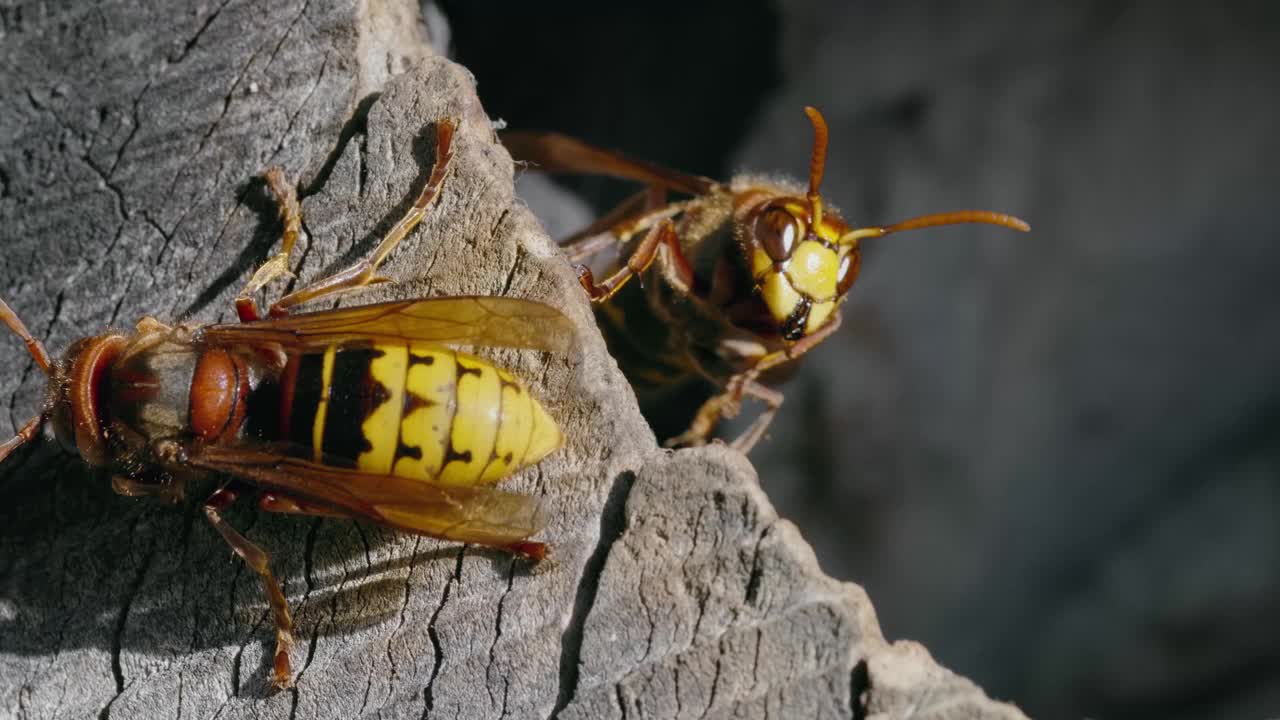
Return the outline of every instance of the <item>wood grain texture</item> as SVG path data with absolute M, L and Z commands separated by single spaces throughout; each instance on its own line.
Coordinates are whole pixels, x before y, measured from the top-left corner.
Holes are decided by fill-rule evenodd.
M 107 483 L 44 442 L 9 459 L 0 477 L 0 718 L 817 717 L 1022 717 L 934 664 L 919 646 L 883 642 L 870 602 L 857 587 L 825 578 L 796 528 L 776 516 L 745 459 L 721 447 L 673 454 L 659 451 L 594 327 L 575 276 L 527 210 L 512 198 L 512 162 L 495 141 L 467 71 L 427 52 L 410 11 L 379 2 L 229 2 L 190 11 L 131 1 L 91 8 L 22 6 L 0 9 L 0 236 L 5 297 L 53 349 L 103 326 L 126 326 L 145 313 L 204 322 L 231 318 L 229 299 L 275 241 L 274 209 L 255 173 L 278 163 L 300 182 L 307 240 L 299 251 L 301 281 L 354 260 L 411 201 L 431 164 L 431 123 L 442 116 L 461 120 L 453 171 L 429 216 L 385 266 L 396 283 L 345 301 L 470 292 L 528 297 L 557 305 L 580 326 L 581 351 L 568 357 L 516 351 L 487 352 L 533 384 L 570 439 L 565 450 L 505 486 L 545 496 L 551 511 L 550 558 L 532 570 L 500 553 L 402 535 L 366 523 L 270 516 L 236 507 L 227 518 L 270 551 L 296 614 L 298 688 L 271 694 L 267 681 L 271 635 L 259 585 L 199 517 L 195 503 L 168 507 L 113 496 Z M 40 403 L 42 381 L 16 342 L 0 344 L 1 387 L 17 424 Z

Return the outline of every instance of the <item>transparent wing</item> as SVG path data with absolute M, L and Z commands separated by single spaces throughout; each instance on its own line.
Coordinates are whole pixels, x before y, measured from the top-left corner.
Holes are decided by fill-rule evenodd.
M 602 149 L 562 134 L 520 131 L 500 133 L 501 140 L 515 160 L 534 164 L 537 168 L 546 172 L 588 174 L 611 176 L 660 186 L 691 195 L 706 195 L 720 187 L 719 183 L 706 177 L 687 174 L 645 161 L 629 157 L 619 152 Z
M 369 339 L 382 340 L 409 339 L 448 344 L 526 348 L 567 354 L 574 345 L 575 330 L 571 321 L 554 308 L 538 302 L 515 298 L 480 296 L 454 296 L 382 303 L 295 315 L 243 323 L 211 325 L 203 329 L 203 340 L 215 344 L 275 342 L 291 349 Z
M 546 527 L 546 514 L 538 498 L 506 492 L 488 487 L 461 487 L 443 486 L 418 479 L 364 473 L 354 470 L 332 467 L 263 450 L 240 447 L 207 446 L 188 459 L 188 464 L 196 468 L 228 474 L 289 495 L 329 505 L 403 530 L 456 541 L 504 548 L 515 545 Z

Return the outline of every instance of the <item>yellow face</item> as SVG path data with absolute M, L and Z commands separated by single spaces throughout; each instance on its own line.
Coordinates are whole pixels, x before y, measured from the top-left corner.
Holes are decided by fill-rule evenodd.
M 841 241 L 848 231 L 844 221 L 832 213 L 814 213 L 807 199 L 783 198 L 763 202 L 748 213 L 742 235 L 755 286 L 784 339 L 793 342 L 815 332 L 828 321 L 857 276 L 859 257 L 856 242 Z
M 961 223 L 988 223 L 1022 231 L 1031 229 L 1024 221 L 1012 216 L 984 211 L 963 211 L 922 216 L 885 227 L 867 227 L 850 231 L 847 225 L 835 212 L 825 212 L 819 189 L 825 164 L 828 128 L 820 112 L 811 106 L 804 109 L 814 127 L 814 144 L 810 159 L 809 180 L 806 195 L 784 194 L 763 184 L 734 195 L 736 234 L 757 290 L 782 338 L 790 344 L 815 334 L 829 322 L 857 277 L 860 261 L 858 242 L 862 237 L 878 237 L 901 231 Z

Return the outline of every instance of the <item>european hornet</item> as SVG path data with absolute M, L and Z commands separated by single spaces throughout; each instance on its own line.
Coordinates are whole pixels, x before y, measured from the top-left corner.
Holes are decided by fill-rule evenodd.
M 0 448 L 0 459 L 37 436 L 47 421 L 60 443 L 92 466 L 110 471 L 117 493 L 179 498 L 186 480 L 213 473 L 228 478 L 204 503 L 204 514 L 231 547 L 262 579 L 277 631 L 272 680 L 278 688 L 291 685 L 292 624 L 286 599 L 269 566 L 268 555 L 225 522 L 220 514 L 246 490 L 260 490 L 258 506 L 268 512 L 367 519 L 404 531 L 504 549 L 535 560 L 545 556 L 544 544 L 526 539 L 543 528 L 546 518 L 537 499 L 491 488 L 496 481 L 545 457 L 564 443 L 558 426 L 518 379 L 483 359 L 451 349 L 450 345 L 518 347 L 565 353 L 575 340 L 573 324 L 555 309 L 533 301 L 498 297 L 448 297 L 391 302 L 293 315 L 290 308 L 379 281 L 375 270 L 425 215 L 449 169 L 454 122 L 437 123 L 435 167 L 415 203 L 363 261 L 277 299 L 263 318 L 253 297 L 268 283 L 288 273 L 290 253 L 300 234 L 301 210 L 294 191 L 277 167 L 264 173 L 284 226 L 281 251 L 260 267 L 236 299 L 240 324 L 167 325 L 145 316 L 132 333 L 110 332 L 78 340 L 56 363 L 8 305 L 0 300 L 0 319 L 23 340 L 36 363 L 49 377 L 45 409 Z
M 917 229 L 963 223 L 985 223 L 1023 231 L 1031 229 L 1023 220 L 1005 214 L 972 210 L 922 216 L 883 227 L 852 228 L 820 195 L 828 137 L 826 122 L 816 108 L 804 108 L 815 130 L 807 188 L 757 176 L 740 176 L 726 184 L 704 177 L 686 174 L 553 133 L 506 132 L 502 140 L 514 158 L 548 172 L 596 174 L 643 182 L 647 187 L 586 228 L 561 241 L 572 263 L 579 263 L 613 247 L 618 256 L 601 282 L 587 265 L 578 264 L 579 280 L 597 307 L 596 316 L 613 355 L 636 390 L 648 417 L 670 403 L 673 388 L 683 390 L 691 382 L 710 382 L 720 390 L 701 405 L 687 430 L 667 440 L 668 446 L 705 444 L 722 418 L 737 416 L 744 395 L 764 402 L 765 409 L 732 444 L 746 453 L 761 439 L 783 401 L 783 395 L 771 387 L 805 354 L 834 333 L 842 323 L 839 307 L 859 274 L 861 240 Z M 690 196 L 687 200 L 667 203 L 668 191 Z

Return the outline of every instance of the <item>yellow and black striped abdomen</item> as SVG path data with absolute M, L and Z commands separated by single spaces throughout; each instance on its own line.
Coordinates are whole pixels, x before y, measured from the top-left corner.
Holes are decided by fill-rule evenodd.
M 282 380 L 281 433 L 296 446 L 308 449 L 317 461 L 378 474 L 393 474 L 453 485 L 489 484 L 538 461 L 563 444 L 563 437 L 554 421 L 516 378 L 482 359 L 436 346 L 405 342 L 343 347 L 337 345 L 291 357 Z

